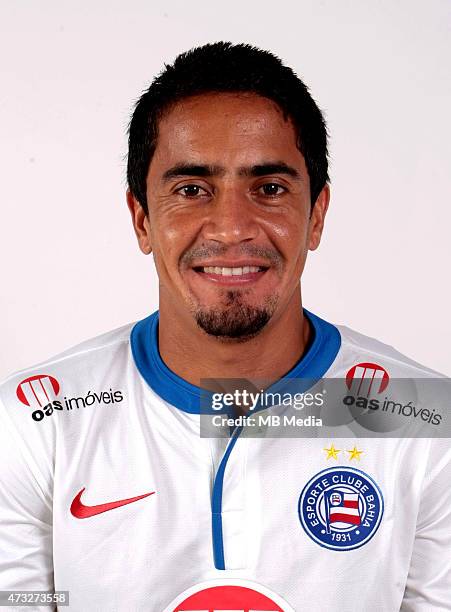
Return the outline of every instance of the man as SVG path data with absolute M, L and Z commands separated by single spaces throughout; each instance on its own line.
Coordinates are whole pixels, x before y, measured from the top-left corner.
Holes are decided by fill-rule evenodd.
M 318 247 L 329 202 L 326 128 L 323 117 L 304 84 L 272 54 L 249 46 L 217 43 L 190 50 L 163 71 L 137 103 L 130 126 L 127 201 L 140 248 L 146 254 L 153 253 L 160 284 L 160 309 L 150 317 L 86 342 L 46 362 L 11 377 L 1 386 L 0 501 L 0 589 L 69 590 L 71 611 L 314 610 L 451 610 L 451 453 L 448 440 L 383 438 L 245 437 L 242 426 L 234 428 L 230 439 L 200 436 L 201 389 L 214 379 L 260 379 L 273 386 L 283 379 L 346 379 L 346 384 L 369 377 L 385 389 L 392 378 L 429 378 L 435 374 L 376 340 L 329 323 L 303 309 L 299 282 L 308 252 Z

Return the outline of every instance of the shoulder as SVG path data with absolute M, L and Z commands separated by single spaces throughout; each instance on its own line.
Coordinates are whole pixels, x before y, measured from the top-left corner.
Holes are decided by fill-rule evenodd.
M 23 465 L 26 473 L 31 472 L 35 480 L 50 499 L 58 444 L 63 439 L 80 439 L 83 433 L 96 426 L 101 428 L 115 416 L 122 413 L 122 408 L 128 405 L 127 399 L 133 385 L 133 367 L 130 346 L 130 335 L 135 323 L 130 323 L 121 327 L 87 340 L 29 368 L 14 373 L 0 384 L 0 448 L 13 448 L 15 456 L 8 459 L 9 464 Z
M 21 375 L 29 371 L 45 367 L 53 367 L 55 366 L 68 367 L 76 361 L 80 359 L 97 359 L 100 353 L 113 352 L 129 341 L 130 333 L 134 323 L 130 323 L 120 327 L 91 338 L 85 340 L 29 368 L 21 370 L 11 376 Z
M 354 330 L 344 325 L 336 325 L 341 337 L 341 346 L 334 365 L 347 373 L 353 366 L 377 366 L 386 370 L 391 376 L 402 378 L 408 377 L 419 378 L 429 377 L 434 378 L 446 378 L 444 375 L 414 360 L 400 352 L 396 348 L 377 339 Z
M 85 395 L 91 392 L 103 392 L 103 389 L 97 389 L 96 385 L 110 384 L 128 360 L 130 335 L 134 322 L 120 327 L 84 341 L 54 356 L 25 369 L 13 373 L 0 384 L 0 400 L 8 410 L 21 406 L 34 410 L 43 410 L 45 406 L 54 401 L 60 401 L 63 395 Z

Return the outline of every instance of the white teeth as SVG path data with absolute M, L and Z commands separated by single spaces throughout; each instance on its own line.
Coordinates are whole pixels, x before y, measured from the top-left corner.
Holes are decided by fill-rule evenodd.
M 211 267 L 203 267 L 203 272 L 207 273 L 228 276 L 234 275 L 235 276 L 239 276 L 244 274 L 260 272 L 260 268 L 257 266 L 229 267 L 209 266 Z

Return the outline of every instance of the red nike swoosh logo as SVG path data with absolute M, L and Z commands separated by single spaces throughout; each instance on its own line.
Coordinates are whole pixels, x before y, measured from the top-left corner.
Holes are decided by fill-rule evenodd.
M 70 511 L 73 516 L 80 519 L 91 517 L 99 514 L 134 502 L 149 496 L 155 493 L 156 491 L 130 498 L 111 502 L 92 506 L 87 506 L 81 502 L 81 497 L 85 489 L 83 487 L 75 497 L 71 504 Z

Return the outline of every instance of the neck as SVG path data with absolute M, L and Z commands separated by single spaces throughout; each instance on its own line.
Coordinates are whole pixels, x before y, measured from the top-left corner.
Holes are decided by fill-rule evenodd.
M 159 352 L 166 365 L 179 376 L 194 385 L 201 386 L 200 379 L 217 378 L 261 378 L 271 384 L 285 375 L 300 359 L 304 353 L 310 338 L 310 326 L 302 311 L 301 296 L 298 291 L 281 315 L 273 317 L 258 335 L 246 341 L 223 341 L 211 336 L 200 330 L 190 315 L 180 316 L 165 307 L 160 307 L 159 330 Z

